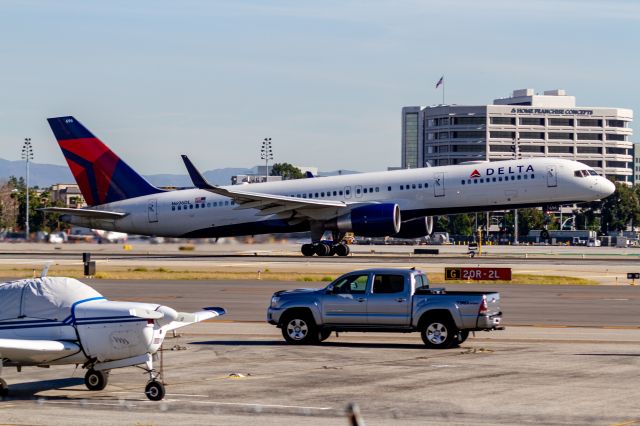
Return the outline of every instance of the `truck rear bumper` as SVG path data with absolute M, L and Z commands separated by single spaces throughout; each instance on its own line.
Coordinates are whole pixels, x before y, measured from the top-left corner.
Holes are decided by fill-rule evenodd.
M 502 311 L 492 315 L 479 315 L 477 323 L 477 330 L 496 329 L 502 329 Z

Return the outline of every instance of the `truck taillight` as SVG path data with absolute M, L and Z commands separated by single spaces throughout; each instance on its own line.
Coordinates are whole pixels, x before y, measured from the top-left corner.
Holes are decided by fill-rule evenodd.
M 481 302 L 479 310 L 479 314 L 486 314 L 488 311 L 488 306 L 486 298 L 486 296 L 483 296 L 482 302 Z

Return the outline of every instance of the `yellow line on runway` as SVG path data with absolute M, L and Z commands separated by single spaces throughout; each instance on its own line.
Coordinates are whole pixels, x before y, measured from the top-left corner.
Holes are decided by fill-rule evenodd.
M 610 426 L 625 426 L 629 425 L 640 424 L 640 420 L 636 419 L 637 420 L 632 420 L 624 422 L 618 423 L 614 423 Z

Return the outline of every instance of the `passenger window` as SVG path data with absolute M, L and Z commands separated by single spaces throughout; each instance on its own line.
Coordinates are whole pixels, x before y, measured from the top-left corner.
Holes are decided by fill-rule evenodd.
M 426 188 L 428 188 L 429 184 L 428 186 L 428 183 L 425 183 L 424 186 Z
M 178 210 L 181 210 L 181 206 L 179 204 L 177 207 Z
M 343 191 L 341 189 L 339 192 L 340 197 L 341 196 L 343 195 Z M 348 195 L 348 190 L 347 193 Z
M 364 188 L 363 191 L 366 195 L 367 192 L 367 188 Z
M 368 275 L 350 275 L 341 279 L 334 284 L 333 291 L 334 294 L 364 294 L 366 290 L 366 287 L 368 279 Z
M 346 195 L 350 195 L 350 190 L 347 190 L 345 191 Z
M 379 192 L 379 187 L 376 187 L 375 190 L 375 192 Z
M 404 189 L 402 184 L 401 186 L 400 184 L 400 190 L 403 190 Z
M 198 205 L 197 203 L 195 206 L 196 209 L 200 207 L 199 203 Z
M 492 179 L 493 182 L 496 182 L 497 180 L 494 176 Z
M 412 189 L 416 189 L 416 185 L 414 184 L 412 184 Z
M 324 197 L 325 195 L 325 193 L 323 192 L 321 192 L 321 197 Z
M 391 191 L 392 189 L 392 187 L 390 186 L 388 186 L 388 191 Z
M 519 180 L 521 180 L 521 175 L 518 175 L 517 178 Z
M 419 190 L 420 189 L 422 189 L 422 185 L 420 182 L 418 185 Z
M 337 196 L 337 191 L 333 191 L 333 196 Z
M 319 193 L 315 193 L 315 197 L 318 198 L 319 198 Z
M 461 183 L 463 186 L 465 184 L 465 180 L 462 180 Z
M 373 287 L 373 294 L 385 294 L 402 293 L 404 289 L 404 276 L 400 275 L 390 275 L 383 274 L 374 276 Z
M 189 207 L 191 209 L 195 208 L 194 207 L 193 204 L 190 204 Z
M 360 194 L 361 191 L 360 188 L 357 188 L 356 191 L 357 194 Z
M 372 187 L 370 187 L 369 190 L 370 193 L 373 193 L 374 191 Z
M 172 206 L 172 211 L 175 211 L 176 209 L 176 207 L 174 206 Z

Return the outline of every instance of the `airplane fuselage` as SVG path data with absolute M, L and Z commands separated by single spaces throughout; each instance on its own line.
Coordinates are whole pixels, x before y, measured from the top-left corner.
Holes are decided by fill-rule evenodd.
M 434 215 L 496 210 L 554 204 L 592 201 L 610 195 L 613 184 L 606 179 L 595 174 L 590 167 L 575 161 L 551 158 L 527 159 L 369 173 L 253 184 L 233 187 L 252 192 L 308 199 L 341 201 L 347 203 L 396 203 L 400 208 L 402 220 Z M 199 189 L 186 189 L 148 195 L 96 206 L 95 209 L 127 213 L 123 218 L 111 220 L 87 218 L 66 215 L 62 219 L 82 226 L 137 234 L 172 237 L 218 237 L 306 231 L 310 229 L 310 220 L 295 221 L 294 212 L 290 218 L 279 215 L 266 215 L 258 209 L 241 208 L 230 198 Z M 592 172 L 585 176 L 575 174 L 581 170 Z

